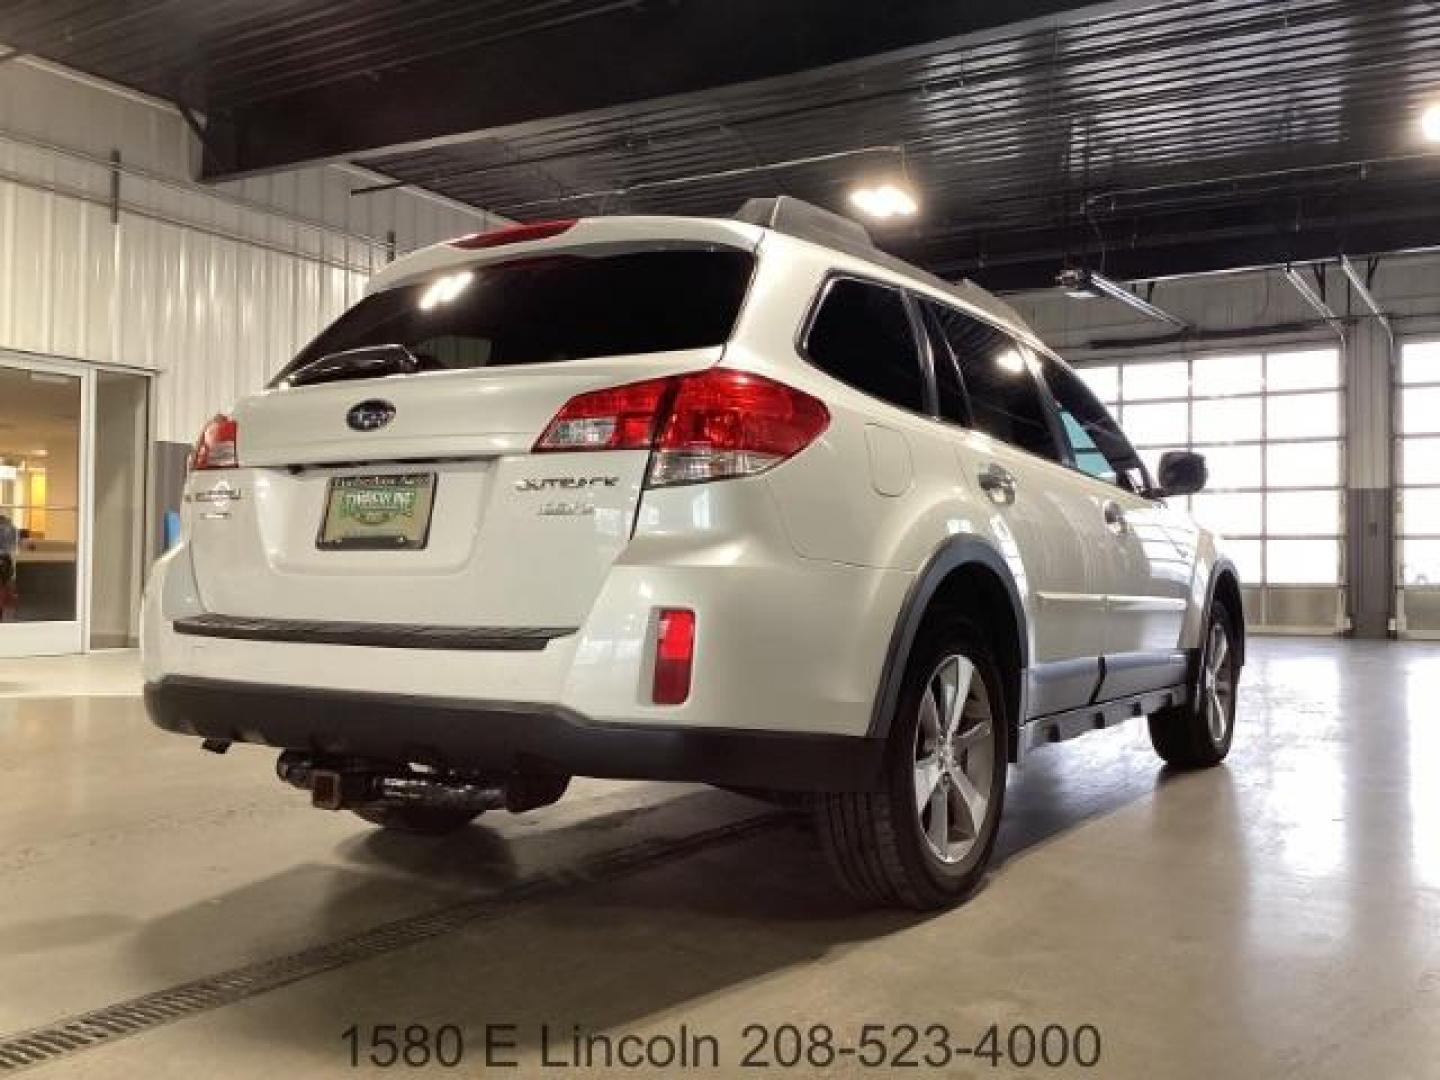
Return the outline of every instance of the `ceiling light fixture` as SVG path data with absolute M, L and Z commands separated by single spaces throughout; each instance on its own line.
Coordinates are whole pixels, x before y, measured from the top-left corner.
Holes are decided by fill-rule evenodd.
M 1066 268 L 1059 276 L 1057 282 L 1068 296 L 1079 299 L 1108 298 L 1121 303 L 1147 318 L 1166 323 L 1180 330 L 1187 330 L 1192 328 L 1189 322 L 1168 312 L 1131 291 L 1122 284 L 1093 271 L 1075 268 Z
M 904 188 L 892 183 L 885 183 L 877 186 L 857 188 L 850 195 L 850 203 L 867 216 L 883 220 L 898 216 L 907 217 L 918 213 L 918 204 L 914 196 Z
M 1440 143 L 1440 102 L 1426 109 L 1421 118 L 1421 127 L 1426 139 L 1432 142 Z

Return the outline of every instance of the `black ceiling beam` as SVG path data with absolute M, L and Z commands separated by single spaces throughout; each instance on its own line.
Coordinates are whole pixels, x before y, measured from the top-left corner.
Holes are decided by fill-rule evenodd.
M 448 145 L 500 129 L 515 131 L 530 123 L 811 71 L 818 67 L 855 61 L 1002 28 L 1008 31 L 1063 16 L 1107 14 L 1141 6 L 1145 0 L 1009 0 L 1005 3 L 959 3 L 943 0 L 636 0 L 599 16 L 560 24 L 396 67 L 355 75 L 301 91 L 210 113 L 210 133 L 220 149 L 206 154 L 204 176 L 215 180 L 331 160 Z

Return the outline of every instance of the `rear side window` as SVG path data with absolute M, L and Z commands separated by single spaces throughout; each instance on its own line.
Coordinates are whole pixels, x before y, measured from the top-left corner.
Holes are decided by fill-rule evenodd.
M 1014 340 L 1008 333 L 955 308 L 936 305 L 932 310 L 939 334 L 958 368 L 971 415 L 971 426 L 993 437 L 1050 460 L 1061 460 L 1035 374 L 1036 361 L 1030 348 Z
M 556 254 L 467 269 L 371 295 L 342 315 L 277 376 L 277 383 L 325 357 L 356 350 L 400 345 L 414 358 L 393 369 L 421 371 L 553 363 L 590 357 L 631 355 L 716 346 L 729 341 L 750 281 L 754 261 L 750 253 L 724 249 L 642 251 L 603 255 Z M 359 363 L 350 368 L 326 364 L 326 380 L 360 377 L 375 373 Z
M 926 412 L 925 380 L 919 351 L 903 295 L 899 290 L 842 277 L 831 282 L 814 317 L 805 344 L 810 361 L 835 378 L 867 394 L 914 412 Z

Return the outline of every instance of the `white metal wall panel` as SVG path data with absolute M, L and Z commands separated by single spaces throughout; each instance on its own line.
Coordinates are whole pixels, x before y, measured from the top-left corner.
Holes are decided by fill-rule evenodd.
M 366 278 L 385 264 L 390 232 L 398 254 L 455 235 L 491 227 L 501 219 L 421 192 L 402 190 L 352 197 L 351 189 L 375 181 L 373 175 L 347 167 L 315 168 L 204 187 L 190 180 L 199 158 L 195 140 L 179 114 L 164 104 L 41 64 L 20 60 L 0 67 L 0 348 L 156 370 L 157 438 L 188 442 L 208 416 L 261 385 L 295 350 L 361 294 Z M 120 222 L 111 222 L 111 151 L 122 155 Z

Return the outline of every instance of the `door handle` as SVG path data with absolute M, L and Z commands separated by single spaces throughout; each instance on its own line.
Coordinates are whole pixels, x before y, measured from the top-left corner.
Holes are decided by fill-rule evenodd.
M 1104 519 L 1107 527 L 1117 536 L 1126 533 L 1128 526 L 1123 510 L 1114 500 L 1105 502 L 1103 509 Z
M 996 463 L 992 463 L 978 473 L 978 482 L 980 487 L 995 503 L 1003 505 L 1013 504 L 1016 496 L 1017 480 L 1008 470 Z

